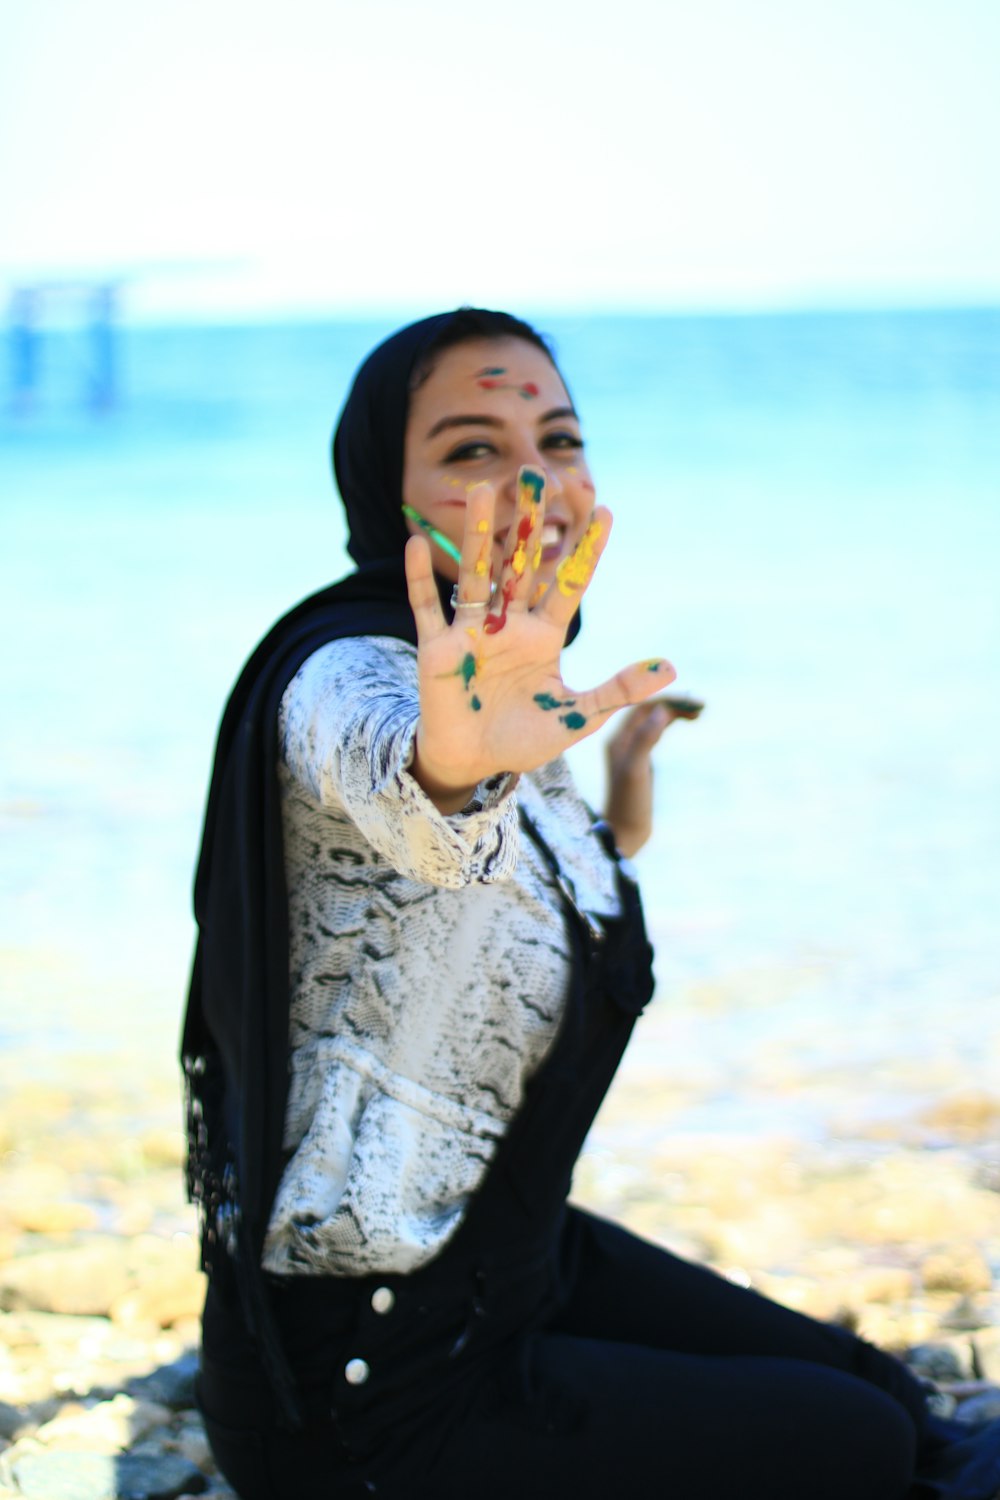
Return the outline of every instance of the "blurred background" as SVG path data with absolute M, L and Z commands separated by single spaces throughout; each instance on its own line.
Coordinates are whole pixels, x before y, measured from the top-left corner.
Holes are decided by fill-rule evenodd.
M 280 611 L 348 566 L 328 458 L 330 432 L 354 368 L 400 322 L 464 302 L 511 308 L 551 335 L 585 425 L 592 465 L 617 524 L 565 676 L 584 685 L 633 657 L 664 652 L 707 708 L 700 722 L 673 726 L 659 751 L 657 834 L 639 859 L 660 985 L 591 1158 L 605 1202 L 628 1209 L 665 1138 L 840 1150 L 871 1163 L 894 1142 L 964 1150 L 978 1173 L 997 1171 L 1000 1088 L 1000 197 L 998 191 L 1000 12 L 992 0 L 757 0 L 460 3 L 456 0 L 289 0 L 284 4 L 35 0 L 6 14 L 0 66 L 0 273 L 7 303 L 6 364 L 0 372 L 0 757 L 0 1081 L 50 1080 L 68 1120 L 92 1122 L 96 1099 L 130 1099 L 124 1118 L 176 1125 L 176 1045 L 193 936 L 189 891 L 215 731 L 228 688 L 254 642 Z M 574 755 L 587 795 L 601 802 L 601 748 L 591 741 Z M 680 1211 L 652 1228 L 677 1236 Z

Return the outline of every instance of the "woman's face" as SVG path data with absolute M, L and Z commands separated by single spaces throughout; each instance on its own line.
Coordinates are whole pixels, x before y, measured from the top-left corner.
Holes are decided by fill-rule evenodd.
M 550 583 L 558 564 L 582 536 L 595 504 L 595 491 L 585 459 L 579 422 L 557 371 L 543 351 L 522 340 L 513 338 L 464 343 L 445 350 L 410 401 L 404 448 L 403 500 L 460 547 L 463 539 L 467 489 L 488 480 L 496 496 L 493 572 L 499 578 L 504 541 L 515 514 L 517 471 L 527 463 L 546 475 L 545 513 L 538 581 Z M 455 582 L 458 565 L 438 547 L 433 547 L 434 570 Z M 413 534 L 420 529 L 408 519 L 408 528 Z

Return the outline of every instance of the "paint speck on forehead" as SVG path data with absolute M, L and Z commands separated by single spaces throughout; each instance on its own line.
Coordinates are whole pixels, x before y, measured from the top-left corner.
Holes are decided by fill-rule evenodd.
M 539 387 L 534 381 L 519 383 L 505 379 L 508 373 L 505 367 L 485 367 L 476 373 L 475 380 L 482 389 L 491 390 L 514 390 L 524 399 L 535 399 L 539 394 Z

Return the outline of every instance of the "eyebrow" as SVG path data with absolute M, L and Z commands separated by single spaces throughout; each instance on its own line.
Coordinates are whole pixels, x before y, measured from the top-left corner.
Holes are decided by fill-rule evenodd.
M 493 416 L 482 414 L 458 414 L 442 418 L 434 424 L 427 434 L 426 440 L 431 440 L 442 432 L 452 428 L 481 425 L 492 428 L 499 428 L 505 425 L 502 421 Z M 553 408 L 541 415 L 537 420 L 542 424 L 558 419 L 568 417 L 578 420 L 577 413 L 571 405 Z

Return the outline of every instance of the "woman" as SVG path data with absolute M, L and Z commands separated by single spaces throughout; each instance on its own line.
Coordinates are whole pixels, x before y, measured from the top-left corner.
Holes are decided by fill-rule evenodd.
M 931 1448 L 922 1390 L 901 1366 L 845 1331 L 816 1324 L 565 1205 L 572 1165 L 653 981 L 638 899 L 613 844 L 632 852 L 648 833 L 649 752 L 666 721 L 656 707 L 638 708 L 619 737 L 609 805 L 613 839 L 578 799 L 560 752 L 674 677 L 662 658 L 640 661 L 589 692 L 565 687 L 559 660 L 611 528 L 588 473 L 577 414 L 546 344 L 523 322 L 467 308 L 407 327 L 376 350 L 359 372 L 336 433 L 334 459 L 358 572 L 286 615 L 249 661 L 223 718 L 196 888 L 200 933 L 184 1040 L 191 1104 L 191 1190 L 204 1209 L 204 1256 L 210 1271 L 199 1398 L 218 1465 L 242 1496 L 599 1496 L 631 1493 L 893 1500 L 910 1492 L 917 1453 Z

